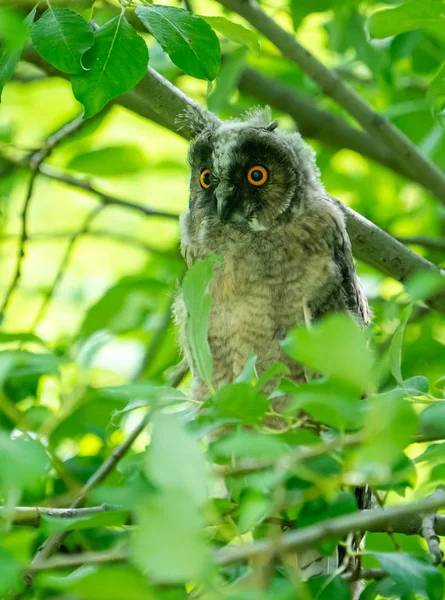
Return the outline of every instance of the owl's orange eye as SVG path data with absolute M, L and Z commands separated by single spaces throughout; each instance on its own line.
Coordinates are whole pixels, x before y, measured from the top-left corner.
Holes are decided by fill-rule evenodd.
M 268 170 L 264 167 L 259 165 L 255 165 L 249 169 L 247 176 L 249 183 L 253 185 L 258 187 L 263 185 L 267 182 L 269 177 Z
M 205 189 L 209 189 L 211 186 L 210 173 L 210 169 L 205 169 L 201 172 L 200 177 L 200 185 Z

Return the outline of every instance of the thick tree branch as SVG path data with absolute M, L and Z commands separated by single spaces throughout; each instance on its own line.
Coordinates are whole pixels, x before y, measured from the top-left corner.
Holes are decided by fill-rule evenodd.
M 405 282 L 411 275 L 422 270 L 443 274 L 439 268 L 416 254 L 372 223 L 354 211 L 341 205 L 346 213 L 348 230 L 355 256 L 401 282 Z M 177 116 L 184 111 L 187 106 L 191 106 L 200 111 L 206 111 L 189 98 L 181 91 L 155 71 L 150 68 L 147 74 L 134 90 L 114 101 L 142 115 L 155 121 L 187 138 L 191 133 L 185 129 L 178 129 Z M 437 310 L 445 313 L 445 293 L 430 299 L 430 305 Z M 35 52 L 27 51 L 25 59 L 42 66 L 42 59 L 35 57 Z M 55 72 L 51 66 L 48 70 L 45 62 L 42 67 L 50 72 Z M 71 180 L 64 175 L 63 179 L 65 183 L 71 184 Z M 87 182 L 85 189 L 92 191 L 91 186 Z M 293 37 L 278 28 L 286 35 L 294 42 Z M 45 165 L 44 173 L 49 175 L 48 167 Z M 227 2 L 236 4 L 236 0 L 223 0 Z M 261 17 L 262 11 L 258 8 L 248 10 L 259 11 Z M 153 112 L 158 116 L 153 118 Z M 263 16 L 268 19 L 267 15 Z
M 411 171 L 419 182 L 445 204 L 445 176 L 438 166 L 420 154 L 416 146 L 395 126 L 388 120 L 378 113 L 332 70 L 326 67 L 295 39 L 294 35 L 285 30 L 266 14 L 255 0 L 216 0 L 224 7 L 237 13 L 244 18 L 279 49 L 282 55 L 294 62 L 312 79 L 317 83 L 325 94 L 333 99 L 360 123 L 364 129 L 373 137 L 386 145 L 399 163 L 400 167 Z
M 429 249 L 436 250 L 445 250 L 445 238 L 433 238 L 426 236 L 420 235 L 415 236 L 398 236 L 397 239 L 402 243 L 408 245 L 417 245 L 422 246 Z
M 421 533 L 421 526 L 422 516 L 445 506 L 445 491 L 439 489 L 435 494 L 416 503 L 401 505 L 386 509 L 368 510 L 339 517 L 307 527 L 303 529 L 286 533 L 276 539 L 266 539 L 237 546 L 228 546 L 214 552 L 214 561 L 219 566 L 225 566 L 253 559 L 266 555 L 276 556 L 284 551 L 301 551 L 315 547 L 322 541 L 341 538 L 352 532 L 378 531 L 383 533 L 390 524 L 394 531 L 398 531 L 397 525 L 406 521 L 411 523 L 415 519 L 420 521 L 420 530 L 412 530 L 408 534 Z M 75 567 L 88 563 L 106 563 L 118 561 L 126 561 L 130 559 L 129 553 L 125 549 L 102 552 L 89 552 L 67 556 L 58 556 L 51 559 L 41 560 L 31 568 L 35 571 Z M 384 571 L 378 570 L 370 570 L 365 578 L 378 578 L 385 575 Z M 354 575 L 346 575 L 349 580 L 353 580 Z
M 351 532 L 366 532 L 378 527 L 386 531 L 387 525 L 402 518 L 408 519 L 413 516 L 437 510 L 445 506 L 445 491 L 439 489 L 437 494 L 416 503 L 397 506 L 383 510 L 379 509 L 359 512 L 329 520 L 303 529 L 287 533 L 277 540 L 262 540 L 237 547 L 227 547 L 216 552 L 215 561 L 219 566 L 224 566 L 254 558 L 271 552 L 271 544 L 275 555 L 285 551 L 301 551 L 316 546 L 320 541 L 341 538 Z M 398 530 L 393 526 L 394 531 Z
M 297 124 L 298 129 L 303 136 L 316 139 L 329 146 L 336 148 L 348 148 L 387 167 L 409 179 L 413 179 L 413 174 L 397 161 L 385 145 L 375 139 L 365 132 L 351 126 L 345 121 L 337 117 L 329 111 L 316 108 L 313 103 L 306 99 L 291 88 L 250 68 L 246 68 L 242 73 L 238 85 L 240 91 L 290 115 Z

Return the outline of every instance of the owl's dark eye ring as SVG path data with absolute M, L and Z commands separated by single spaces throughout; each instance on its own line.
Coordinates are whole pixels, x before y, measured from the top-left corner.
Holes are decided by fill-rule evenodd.
M 210 172 L 211 174 L 210 169 L 207 168 L 202 170 L 199 181 L 200 181 L 200 185 L 205 189 L 209 189 L 211 187 Z
M 268 170 L 264 167 L 260 165 L 255 165 L 249 169 L 247 176 L 249 183 L 253 185 L 258 187 L 264 185 L 268 181 L 269 175 Z

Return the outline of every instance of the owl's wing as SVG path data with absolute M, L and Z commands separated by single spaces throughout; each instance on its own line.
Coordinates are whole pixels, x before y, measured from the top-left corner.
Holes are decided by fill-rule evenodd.
M 188 208 L 180 216 L 180 227 L 181 249 L 181 253 L 184 259 L 189 267 L 193 265 L 196 260 L 196 252 L 194 248 L 193 239 L 192 223 L 190 213 Z
M 365 293 L 356 272 L 352 252 L 351 243 L 343 222 L 335 219 L 334 222 L 334 241 L 333 258 L 340 272 L 342 288 L 347 309 L 353 314 L 357 316 L 364 325 L 368 325 L 371 320 L 371 314 Z M 339 208 L 343 214 L 340 201 L 328 196 L 329 201 Z

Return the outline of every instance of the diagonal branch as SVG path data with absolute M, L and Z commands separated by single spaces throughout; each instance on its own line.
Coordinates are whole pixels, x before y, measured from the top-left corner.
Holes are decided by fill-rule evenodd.
M 410 179 L 415 179 L 412 172 L 399 163 L 385 145 L 372 137 L 367 133 L 351 126 L 345 121 L 337 117 L 329 111 L 315 107 L 313 103 L 306 99 L 291 88 L 250 68 L 246 68 L 242 71 L 238 86 L 240 91 L 259 100 L 263 103 L 289 114 L 297 124 L 299 132 L 305 137 L 316 139 L 329 146 L 336 148 L 347 148 L 373 160 Z
M 415 178 L 419 182 L 445 204 L 445 176 L 439 167 L 422 155 L 414 144 L 395 126 L 388 120 L 378 113 L 365 101 L 333 70 L 326 67 L 295 39 L 294 35 L 285 30 L 266 14 L 255 0 L 217 0 L 221 5 L 243 17 L 279 49 L 282 55 L 294 62 L 314 81 L 319 85 L 324 94 L 331 97 L 362 125 L 363 129 L 373 137 L 386 145 L 398 162 L 400 166 L 412 172 Z
M 343 207 L 346 214 L 348 231 L 355 256 L 397 280 L 402 282 L 418 271 L 428 271 L 444 275 L 442 270 L 413 252 L 394 238 L 351 209 Z M 147 74 L 132 92 L 127 93 L 114 101 L 162 125 L 186 138 L 190 138 L 190 131 L 178 127 L 177 116 L 190 106 L 199 111 L 205 112 L 205 109 L 197 104 L 153 69 L 149 68 Z M 49 67 L 31 51 L 27 51 L 25 55 L 26 59 L 53 74 L 56 72 L 53 67 Z M 445 294 L 440 294 L 430 299 L 430 306 L 441 312 L 445 312 Z M 65 175 L 59 179 L 70 185 L 78 185 Z M 81 184 L 86 191 L 92 191 L 89 183 Z M 45 174 L 49 176 L 48 168 L 45 164 Z M 223 0 L 228 3 L 232 2 L 236 4 L 236 0 Z M 279 28 L 286 35 L 294 41 L 292 37 Z

